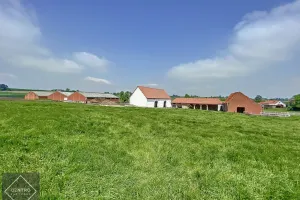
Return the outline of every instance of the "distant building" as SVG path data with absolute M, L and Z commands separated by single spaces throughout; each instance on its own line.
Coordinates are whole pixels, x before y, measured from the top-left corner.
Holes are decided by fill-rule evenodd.
M 134 91 L 130 97 L 130 104 L 133 105 L 141 107 L 155 107 L 164 108 L 162 107 L 168 108 L 172 107 L 171 103 L 171 99 L 169 95 L 167 94 L 165 90 L 161 89 L 151 88 L 142 86 L 138 86 Z
M 103 93 L 91 92 L 75 92 L 69 96 L 68 97 L 68 101 L 84 103 L 101 103 L 105 101 L 114 102 L 116 103 L 119 102 L 119 97 L 116 96 L 112 94 Z
M 48 96 L 48 99 L 50 99 L 54 101 L 67 101 L 69 96 L 74 92 L 67 92 L 57 91 Z
M 229 112 L 243 113 L 254 114 L 260 114 L 263 110 L 261 106 L 245 95 L 243 93 L 239 92 L 234 92 L 236 93 L 232 93 L 226 100 L 223 105 L 224 109 L 224 111 Z
M 286 104 L 278 100 L 266 100 L 268 101 L 260 102 L 260 105 L 264 108 L 285 108 L 286 106 Z
M 28 93 L 27 93 L 24 98 L 27 100 L 45 100 L 49 98 L 47 97 L 53 93 L 54 92 L 38 91 L 32 91 Z
M 205 110 L 211 110 L 218 111 L 222 110 L 222 106 L 223 102 L 218 98 L 175 98 L 172 102 L 172 106 L 176 108 L 187 108 Z

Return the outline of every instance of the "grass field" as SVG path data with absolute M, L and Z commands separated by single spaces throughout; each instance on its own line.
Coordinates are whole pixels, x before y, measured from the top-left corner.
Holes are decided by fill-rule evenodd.
M 1 172 L 39 172 L 41 177 L 41 199 L 227 199 L 300 199 L 300 117 L 280 118 L 274 118 L 195 110 L 171 109 L 150 109 L 123 107 L 104 107 L 79 104 L 39 102 L 0 101 L 0 145 L 1 159 L 0 166 Z
M 22 92 L 10 91 L 0 91 L 0 99 L 1 97 L 5 97 L 20 98 L 24 98 L 27 93 L 28 92 L 20 91 Z

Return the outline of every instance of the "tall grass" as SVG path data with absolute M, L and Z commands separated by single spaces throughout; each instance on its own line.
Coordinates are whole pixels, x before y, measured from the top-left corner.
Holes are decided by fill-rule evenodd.
M 300 199 L 300 117 L 280 118 L 274 118 L 195 110 L 130 108 L 92 106 L 79 104 L 39 102 L 18 102 L 0 101 L 0 147 L 1 157 L 0 168 L 1 172 L 39 172 L 41 176 L 41 199 Z

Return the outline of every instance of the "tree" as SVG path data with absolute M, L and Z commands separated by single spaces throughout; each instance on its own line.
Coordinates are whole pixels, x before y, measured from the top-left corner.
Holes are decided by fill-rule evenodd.
M 117 96 L 119 96 L 120 100 L 121 103 L 125 103 L 129 102 L 129 100 L 131 93 L 129 91 L 123 92 L 125 91 L 121 91 Z
M 68 88 L 67 87 L 65 91 L 67 92 L 69 92 L 72 91 Z
M 189 94 L 185 94 L 185 98 L 190 98 L 190 95 Z
M 5 84 L 0 84 L 0 90 L 3 91 L 8 90 L 8 86 Z
M 255 98 L 255 101 L 258 102 L 262 102 L 263 100 L 262 96 L 261 95 L 257 95 Z

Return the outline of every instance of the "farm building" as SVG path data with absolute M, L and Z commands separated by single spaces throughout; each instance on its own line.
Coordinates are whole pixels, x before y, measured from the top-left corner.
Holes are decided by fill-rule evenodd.
M 104 101 L 107 102 L 115 102 L 115 103 L 119 102 L 119 97 L 116 96 L 112 94 L 101 93 L 91 92 L 75 92 L 68 97 L 68 101 L 84 103 L 103 103 Z
M 259 114 L 263 111 L 262 106 L 256 103 L 251 99 L 242 93 L 240 92 L 234 92 L 236 93 L 232 93 L 226 100 L 223 105 L 224 109 L 224 111 L 229 112 L 245 113 L 252 114 Z
M 282 108 L 286 107 L 286 103 L 285 105 L 283 102 L 276 100 L 267 100 L 269 101 L 261 102 L 260 105 L 264 108 Z
M 69 96 L 73 93 L 71 92 L 65 92 L 57 91 L 48 96 L 48 99 L 50 99 L 54 101 L 67 101 Z
M 211 110 L 218 111 L 222 110 L 222 106 L 223 102 L 218 98 L 177 98 L 172 101 L 172 106 L 176 108 L 187 108 L 205 110 Z
M 32 91 L 28 93 L 27 93 L 24 98 L 27 100 L 45 100 L 49 98 L 47 97 L 53 93 L 54 92 L 38 91 Z
M 168 108 L 172 107 L 171 103 L 171 99 L 169 95 L 167 94 L 165 90 L 161 89 L 151 88 L 142 86 L 138 86 L 134 91 L 130 97 L 130 104 L 141 107 L 157 107 L 161 108 L 164 107 L 168 107 Z

